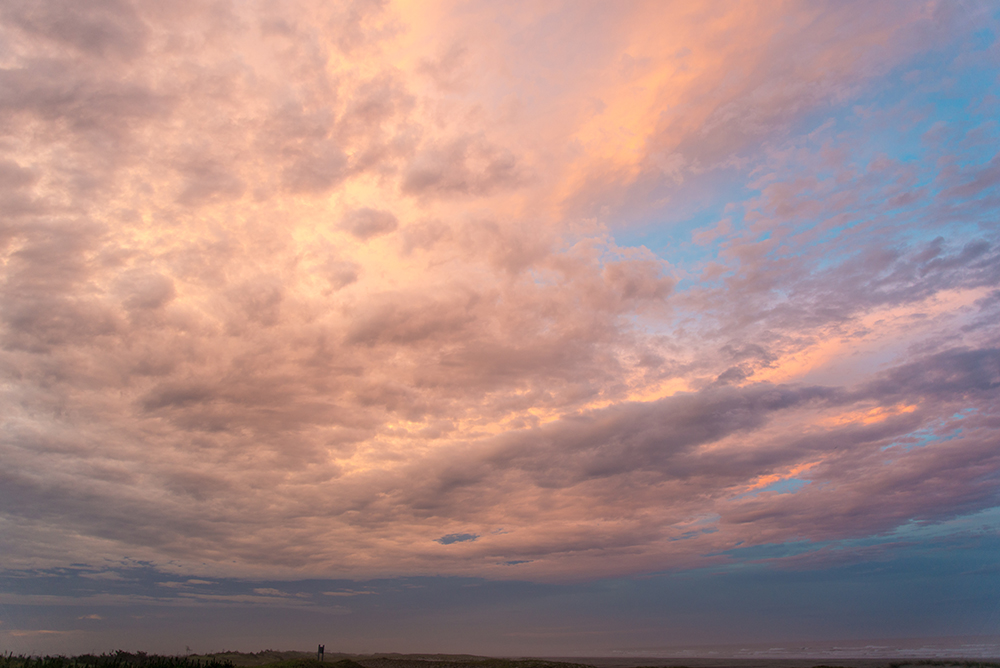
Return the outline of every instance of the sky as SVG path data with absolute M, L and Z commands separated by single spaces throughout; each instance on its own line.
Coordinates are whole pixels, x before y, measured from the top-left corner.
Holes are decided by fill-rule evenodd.
M 678 645 L 1000 634 L 1000 5 L 966 0 L 709 2 L 180 0 L 0 0 L 0 651 L 44 652 L 308 649 L 549 655 L 633 651 Z

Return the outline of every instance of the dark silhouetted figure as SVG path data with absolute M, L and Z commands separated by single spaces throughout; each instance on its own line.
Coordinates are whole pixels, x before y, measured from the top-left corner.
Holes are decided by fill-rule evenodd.
M 324 656 L 325 646 L 321 644 L 322 645 L 318 645 L 317 658 L 317 660 L 322 662 L 324 658 Z

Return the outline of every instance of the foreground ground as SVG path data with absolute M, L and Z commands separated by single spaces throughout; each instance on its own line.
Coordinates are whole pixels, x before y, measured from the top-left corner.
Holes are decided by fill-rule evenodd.
M 815 659 L 729 658 L 643 659 L 595 657 L 564 659 L 555 658 L 543 659 L 530 658 L 506 659 L 467 655 L 376 654 L 368 655 L 356 655 L 326 652 L 323 663 L 316 660 L 316 654 L 307 652 L 280 652 L 267 650 L 256 654 L 232 652 L 193 656 L 202 660 L 230 661 L 238 668 L 495 668 L 932 668 L 1000 668 L 1000 661 L 924 659 L 838 659 L 835 664 L 819 662 Z
M 9 654 L 0 656 L 0 668 L 932 668 L 1000 668 L 1000 661 L 949 659 L 845 659 L 822 664 L 815 659 L 731 658 L 646 659 L 638 662 L 634 659 L 597 657 L 567 660 L 526 658 L 513 659 L 463 655 L 372 654 L 368 655 L 326 654 L 322 662 L 311 652 L 265 650 L 257 653 L 223 652 L 212 654 L 180 656 L 162 656 L 122 652 L 100 655 L 27 657 Z

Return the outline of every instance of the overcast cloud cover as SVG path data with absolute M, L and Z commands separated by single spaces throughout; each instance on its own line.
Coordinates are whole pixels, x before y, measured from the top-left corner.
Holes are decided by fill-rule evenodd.
M 1000 11 L 990 2 L 507 2 L 0 0 L 0 650 L 179 650 L 194 637 L 200 650 L 326 644 L 346 650 L 560 652 L 687 641 L 696 626 L 704 640 L 1000 633 L 997 550 L 1000 497 Z M 137 635 L 123 620 L 145 616 L 161 630 Z M 878 602 L 834 594 L 886 587 Z M 234 631 L 216 619 L 220 605 L 243 624 Z

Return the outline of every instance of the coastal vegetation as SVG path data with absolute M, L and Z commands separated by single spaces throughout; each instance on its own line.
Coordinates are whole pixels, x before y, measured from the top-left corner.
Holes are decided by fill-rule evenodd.
M 265 650 L 257 653 L 223 652 L 200 655 L 171 656 L 119 651 L 113 653 L 66 656 L 39 656 L 0 654 L 0 668 L 596 668 L 590 664 L 526 658 L 518 659 L 495 658 L 469 655 L 408 655 L 394 654 L 348 655 L 328 652 L 322 662 L 311 652 Z M 861 662 L 865 668 L 1000 668 L 1000 662 L 977 660 L 945 659 L 907 659 L 881 662 L 876 660 L 847 661 L 848 665 L 816 665 L 811 668 L 858 668 Z M 675 664 L 662 664 L 638 668 L 688 668 Z M 791 666 L 790 662 L 778 660 L 774 664 L 794 668 L 802 668 L 801 665 Z M 746 662 L 733 659 L 728 662 L 737 668 Z M 759 662 L 751 661 L 753 668 L 759 668 Z

